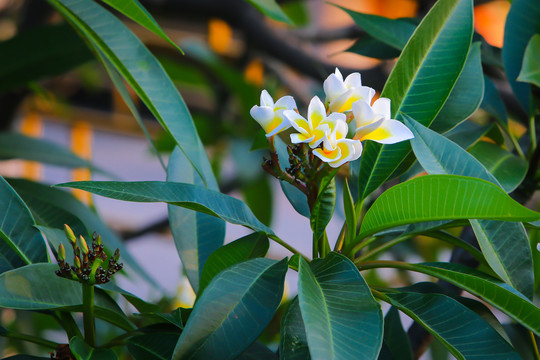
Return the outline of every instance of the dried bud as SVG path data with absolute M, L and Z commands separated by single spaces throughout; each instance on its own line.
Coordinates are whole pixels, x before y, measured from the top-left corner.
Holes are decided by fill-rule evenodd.
M 66 224 L 64 224 L 64 231 L 67 238 L 70 242 L 72 245 L 76 245 L 76 238 L 71 228 Z
M 62 263 L 65 261 L 65 249 L 63 245 L 64 244 L 60 244 L 58 250 L 58 260 L 61 264 Z
M 84 255 L 88 255 L 89 251 L 88 245 L 87 244 L 83 236 L 81 235 L 79 238 L 80 245 L 82 252 Z

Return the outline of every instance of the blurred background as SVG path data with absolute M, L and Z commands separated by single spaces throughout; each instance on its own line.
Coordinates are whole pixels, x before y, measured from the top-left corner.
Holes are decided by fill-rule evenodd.
M 266 88 L 275 99 L 285 95 L 293 95 L 302 112 L 314 94 L 322 97 L 322 82 L 337 66 L 344 75 L 359 70 L 364 84 L 380 92 L 398 53 L 384 50 L 340 8 L 393 18 L 407 18 L 414 24 L 429 11 L 435 0 L 361 0 L 355 1 L 289 0 L 277 1 L 290 20 L 290 24 L 266 18 L 246 0 L 140 0 L 169 37 L 184 50 L 185 56 L 165 41 L 129 20 L 119 16 L 156 56 L 177 86 L 189 109 L 209 155 L 222 192 L 245 200 L 260 220 L 271 225 L 278 235 L 304 253 L 310 253 L 311 239 L 309 221 L 294 210 L 282 193 L 278 182 L 263 172 L 260 166 L 265 149 L 252 150 L 265 134 L 251 118 L 248 110 L 259 101 L 260 91 Z M 15 159 L 8 143 L 0 144 L 0 175 L 11 178 L 23 178 L 48 184 L 85 180 L 165 180 L 166 174 L 159 160 L 166 164 L 174 143 L 163 131 L 143 104 L 132 94 L 143 124 L 156 147 L 150 145 L 140 126 L 115 89 L 105 71 L 75 32 L 42 0 L 0 0 L 0 131 L 18 133 L 51 141 L 90 161 L 95 168 L 75 168 Z M 143 204 L 115 201 L 75 191 L 77 198 L 95 209 L 102 219 L 120 235 L 132 255 L 159 285 L 153 288 L 147 281 L 125 281 L 121 286 L 146 299 L 156 301 L 165 296 L 177 306 L 192 306 L 193 295 L 182 270 L 168 224 L 166 206 L 162 204 Z M 499 54 L 503 41 L 504 22 L 510 6 L 507 0 L 475 1 L 475 28 L 487 51 Z M 448 260 L 450 250 L 438 242 L 420 238 L 396 247 L 392 258 L 406 257 L 410 260 Z M 342 205 L 338 202 L 335 216 L 328 229 L 329 238 L 335 240 L 343 224 Z M 227 243 L 247 234 L 248 230 L 227 224 Z M 406 285 L 410 281 L 400 272 L 389 272 L 384 281 Z M 280 258 L 290 253 L 272 243 L 269 256 Z M 511 112 L 514 100 L 505 96 L 505 88 L 501 85 L 500 91 Z M 290 275 L 287 292 L 296 292 L 294 275 Z

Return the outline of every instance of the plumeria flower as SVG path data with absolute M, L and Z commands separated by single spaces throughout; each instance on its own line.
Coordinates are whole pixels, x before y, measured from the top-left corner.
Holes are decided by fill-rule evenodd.
M 329 163 L 331 167 L 336 168 L 347 162 L 355 160 L 360 157 L 362 150 L 362 146 L 360 140 L 347 139 L 346 137 L 348 130 L 348 126 L 345 120 L 339 120 L 336 125 L 333 131 L 324 138 L 323 143 L 323 147 L 313 150 L 313 154 L 325 162 Z
M 367 140 L 372 140 L 384 144 L 392 144 L 414 138 L 412 132 L 402 123 L 391 118 L 390 98 L 378 98 L 371 107 L 367 101 L 359 100 L 352 104 L 352 110 L 357 128 L 354 138 L 362 141 Z
M 300 143 L 308 143 L 311 148 L 316 148 L 323 140 L 325 136 L 333 131 L 338 121 L 345 121 L 346 117 L 344 114 L 338 113 L 333 113 L 327 116 L 324 104 L 321 101 L 317 96 L 312 98 L 308 107 L 308 115 L 306 119 L 294 111 L 288 110 L 284 111 L 284 115 L 290 122 L 290 124 L 300 133 L 291 134 L 291 142 L 295 144 Z
M 358 100 L 363 100 L 371 104 L 372 99 L 375 94 L 375 89 L 366 86 L 362 86 L 360 74 L 356 72 L 351 74 L 344 80 L 342 75 L 336 67 L 335 73 L 330 75 L 324 82 L 323 86 L 326 96 L 326 102 L 328 105 L 330 112 L 343 112 L 350 111 L 353 103 Z
M 296 104 L 292 96 L 285 96 L 281 98 L 274 103 L 273 99 L 266 90 L 263 90 L 261 94 L 260 100 L 261 106 L 256 105 L 251 108 L 250 113 L 253 118 L 262 126 L 266 133 L 266 137 L 271 137 L 288 128 L 291 126 L 289 121 L 283 115 L 284 111 L 296 109 Z

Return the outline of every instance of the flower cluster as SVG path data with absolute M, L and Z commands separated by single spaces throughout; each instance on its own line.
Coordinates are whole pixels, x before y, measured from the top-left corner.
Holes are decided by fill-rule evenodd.
M 335 73 L 331 74 L 324 82 L 323 86 L 326 97 L 325 104 L 316 96 L 309 102 L 307 119 L 299 114 L 294 99 L 290 96 L 284 96 L 275 102 L 265 89 L 262 93 L 260 106 L 253 106 L 250 112 L 252 116 L 264 129 L 267 137 L 271 139 L 275 134 L 292 127 L 298 132 L 290 135 L 291 144 L 308 144 L 314 155 L 324 162 L 335 168 L 359 158 L 362 152 L 362 146 L 361 141 L 371 140 L 384 144 L 391 144 L 413 138 L 411 131 L 402 123 L 391 118 L 390 99 L 380 98 L 371 104 L 376 90 L 362 85 L 360 73 L 350 74 L 345 80 L 340 72 L 336 67 Z M 349 124 L 354 118 L 356 131 L 349 137 Z

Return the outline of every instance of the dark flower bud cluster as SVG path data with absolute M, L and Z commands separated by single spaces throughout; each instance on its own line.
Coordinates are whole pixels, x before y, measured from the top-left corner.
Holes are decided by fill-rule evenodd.
M 108 258 L 104 250 L 104 246 L 101 242 L 101 236 L 94 233 L 92 239 L 91 250 L 83 236 L 79 237 L 78 242 L 71 228 L 66 224 L 64 229 L 66 236 L 73 248 L 74 260 L 74 264 L 70 266 L 66 261 L 65 254 L 65 248 L 61 243 L 58 249 L 58 264 L 60 269 L 55 272 L 58 276 L 90 284 L 101 284 L 109 282 L 114 274 L 123 268 L 123 264 L 118 262 L 120 255 L 119 249 L 116 249 L 115 254 L 109 258 L 106 268 L 102 265 Z

